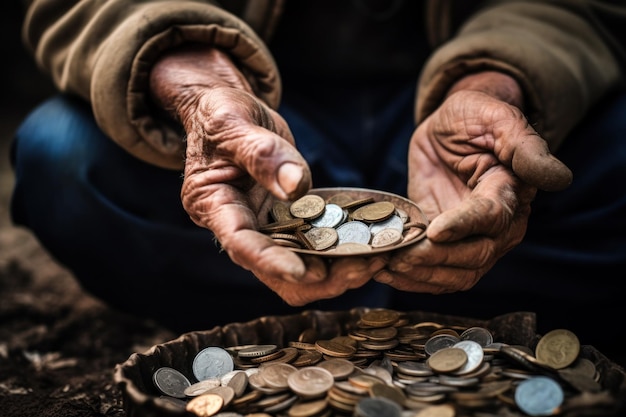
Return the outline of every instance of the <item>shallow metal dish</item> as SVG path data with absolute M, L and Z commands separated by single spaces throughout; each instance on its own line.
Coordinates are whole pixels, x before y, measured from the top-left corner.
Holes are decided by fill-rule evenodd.
M 332 251 L 321 251 L 297 248 L 289 248 L 297 253 L 327 257 L 366 256 L 390 252 L 413 244 L 425 238 L 426 234 L 426 227 L 429 223 L 428 218 L 417 204 L 409 199 L 392 193 L 362 188 L 338 187 L 329 187 L 327 188 L 315 188 L 310 190 L 307 194 L 314 194 L 326 199 L 339 193 L 347 195 L 355 200 L 368 198 L 372 198 L 374 202 L 387 201 L 393 203 L 395 207 L 403 210 L 407 213 L 411 223 L 420 223 L 424 225 L 424 228 L 413 228 L 405 233 L 402 242 L 386 247 L 376 248 L 366 251 L 346 253 L 339 253 Z

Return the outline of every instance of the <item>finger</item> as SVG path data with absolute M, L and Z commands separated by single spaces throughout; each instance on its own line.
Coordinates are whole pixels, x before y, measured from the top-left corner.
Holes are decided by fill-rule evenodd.
M 478 282 L 480 275 L 477 271 L 469 270 L 463 268 L 447 267 L 416 267 L 408 274 L 398 273 L 387 270 L 382 270 L 374 276 L 374 280 L 402 291 L 421 293 L 441 294 L 468 290 Z
M 283 280 L 278 280 L 272 276 L 259 276 L 259 279 L 266 285 L 273 290 L 286 302 L 292 306 L 302 306 L 312 302 L 324 299 L 329 299 L 337 297 L 349 290 L 360 287 L 369 281 L 373 275 L 370 271 L 372 262 L 365 259 L 355 259 L 348 264 L 344 262 L 339 262 L 339 265 L 332 265 L 333 272 L 329 272 L 329 276 L 325 280 L 317 282 L 300 283 L 296 284 Z
M 462 268 L 472 270 L 485 268 L 492 265 L 494 256 L 497 252 L 497 243 L 491 238 L 484 236 L 475 236 L 455 242 L 437 243 L 429 239 L 425 239 L 414 245 L 397 251 L 387 264 L 387 269 L 393 272 L 408 274 L 415 271 L 416 267 L 443 267 Z
M 362 257 L 353 256 L 334 260 L 330 265 L 329 277 L 328 278 L 330 282 L 337 282 L 344 281 L 347 288 L 356 288 L 361 286 L 371 278 L 375 274 L 387 265 L 387 260 L 386 256 Z
M 540 189 L 546 191 L 558 191 L 566 188 L 571 184 L 573 177 L 571 170 L 557 158 L 549 152 L 546 142 L 536 135 L 528 135 L 525 139 L 515 145 L 511 164 L 514 172 L 524 181 L 535 186 Z
M 218 170 L 206 170 L 201 172 L 196 171 L 192 174 L 185 176 L 182 189 L 182 200 L 186 210 L 195 223 L 212 231 L 221 246 L 233 261 L 244 268 L 255 273 L 278 276 L 289 281 L 296 282 L 302 279 L 313 279 L 303 277 L 306 271 L 305 266 L 301 258 L 291 251 L 275 244 L 271 238 L 255 231 L 256 227 L 256 218 L 245 195 L 235 188 L 224 184 L 215 183 L 214 175 L 221 175 Z
M 236 165 L 241 167 L 262 186 L 278 198 L 284 200 L 293 200 L 303 195 L 310 189 L 312 184 L 311 175 L 308 165 L 302 156 L 293 145 L 283 137 L 264 128 L 254 125 L 246 125 L 236 139 L 231 140 L 224 143 L 225 150 L 232 155 L 233 160 Z
M 441 242 L 457 240 L 472 235 L 483 235 L 494 237 L 521 232 L 510 228 L 516 219 L 522 219 L 528 216 L 530 209 L 530 203 L 535 194 L 535 190 L 531 187 L 520 184 L 503 166 L 496 166 L 485 172 L 471 193 L 470 198 L 462 200 L 458 206 L 445 211 L 433 219 L 427 229 L 428 238 L 436 242 Z
M 519 117 L 509 119 L 504 123 L 494 123 L 494 137 L 503 139 L 504 146 L 494 148 L 499 160 L 508 161 L 513 171 L 525 182 L 545 191 L 558 191 L 566 188 L 571 184 L 573 175 L 570 169 L 550 152 L 547 142 L 530 126 L 525 118 L 520 113 Z

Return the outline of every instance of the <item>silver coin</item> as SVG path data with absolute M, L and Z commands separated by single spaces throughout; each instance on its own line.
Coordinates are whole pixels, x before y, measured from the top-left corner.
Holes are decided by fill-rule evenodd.
M 329 370 L 315 366 L 307 366 L 299 369 L 289 375 L 287 380 L 289 388 L 295 393 L 306 398 L 315 398 L 323 395 L 334 385 L 334 376 Z
M 362 222 L 358 221 L 350 221 L 340 225 L 337 229 L 338 238 L 337 245 L 345 243 L 353 243 L 368 244 L 371 238 L 371 233 L 368 225 Z
M 468 358 L 466 364 L 458 370 L 453 373 L 456 375 L 463 375 L 471 372 L 475 370 L 483 363 L 484 353 L 481 345 L 474 341 L 470 340 L 463 340 L 453 345 L 453 347 L 463 349 L 466 353 Z
M 531 416 L 545 416 L 552 415 L 555 410 L 561 405 L 564 399 L 564 394 L 560 385 L 551 378 L 543 376 L 536 376 L 520 382 L 515 391 L 515 401 L 518 407 L 525 413 Z
M 430 376 L 434 374 L 432 369 L 424 362 L 410 361 L 402 361 L 397 363 L 397 371 L 410 376 Z
M 192 366 L 193 373 L 197 380 L 200 381 L 211 378 L 222 376 L 234 370 L 234 363 L 232 357 L 225 349 L 218 347 L 207 347 L 198 353 L 195 357 Z
M 278 348 L 278 346 L 274 344 L 264 344 L 262 345 L 252 345 L 238 351 L 238 356 L 242 358 L 251 358 L 264 356 L 275 352 Z
M 440 334 L 432 337 L 427 340 L 424 346 L 424 350 L 427 355 L 431 355 L 437 351 L 444 348 L 451 347 L 461 340 L 457 337 L 452 335 L 446 334 Z
M 397 215 L 393 215 L 385 220 L 378 222 L 372 223 L 369 225 L 370 231 L 373 235 L 377 234 L 380 231 L 386 229 L 391 229 L 398 230 L 401 234 L 404 229 L 404 223 L 401 218 Z
M 186 398 L 185 389 L 191 385 L 190 381 L 178 370 L 168 367 L 161 367 L 154 372 L 153 377 L 153 382 L 160 392 L 166 395 L 176 398 Z
M 333 228 L 337 226 L 341 223 L 344 218 L 344 210 L 339 206 L 335 204 L 330 203 L 325 205 L 325 209 L 323 213 L 318 217 L 314 219 L 309 222 L 313 227 L 329 227 Z
M 478 343 L 483 347 L 490 346 L 493 342 L 493 336 L 489 330 L 485 328 L 481 327 L 471 327 L 463 331 L 460 335 L 460 340 L 470 340 L 474 341 Z
M 396 403 L 384 397 L 373 397 L 371 398 L 364 398 L 358 402 L 354 410 L 353 417 L 400 417 L 402 414 L 402 408 Z

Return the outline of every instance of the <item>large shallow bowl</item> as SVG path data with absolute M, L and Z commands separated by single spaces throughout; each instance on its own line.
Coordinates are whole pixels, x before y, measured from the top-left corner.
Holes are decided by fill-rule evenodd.
M 165 417 L 191 415 L 161 398 L 152 381 L 153 374 L 159 367 L 170 367 L 192 376 L 192 363 L 198 352 L 209 346 L 230 347 L 254 344 L 276 344 L 281 347 L 287 346 L 289 341 L 295 341 L 304 330 L 315 329 L 320 339 L 342 335 L 354 327 L 367 308 L 358 308 L 347 311 L 326 312 L 314 310 L 292 315 L 263 317 L 244 323 L 234 323 L 204 331 L 186 333 L 176 339 L 154 346 L 145 353 L 134 353 L 123 363 L 117 365 L 114 372 L 114 381 L 122 392 L 124 409 L 129 417 Z M 483 320 L 416 311 L 405 313 L 412 322 L 435 322 L 466 327 L 479 326 L 488 328 L 496 341 L 503 341 L 509 344 L 534 347 L 540 337 L 536 333 L 536 319 L 534 313 L 522 312 L 510 313 L 487 320 Z M 623 369 L 612 362 L 592 346 L 582 345 L 579 356 L 588 359 L 595 364 L 601 386 L 612 394 L 614 403 L 609 409 L 595 410 L 583 406 L 565 411 L 558 415 L 565 417 L 576 417 L 598 415 L 605 417 L 626 416 L 626 375 Z

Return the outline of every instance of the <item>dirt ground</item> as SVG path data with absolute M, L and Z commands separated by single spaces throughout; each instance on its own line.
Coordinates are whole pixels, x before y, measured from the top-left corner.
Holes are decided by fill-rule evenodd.
M 81 290 L 70 273 L 54 261 L 28 231 L 12 226 L 7 210 L 13 179 L 8 160 L 9 143 L 13 132 L 28 110 L 52 91 L 50 84 L 37 70 L 20 43 L 19 37 L 21 14 L 17 2 L 8 2 L 0 19 L 1 44 L 5 65 L 0 102 L 0 414 L 4 417 L 58 417 L 123 416 L 121 397 L 113 381 L 112 374 L 115 365 L 126 360 L 131 353 L 144 350 L 154 344 L 171 339 L 175 336 L 158 327 L 115 312 Z

